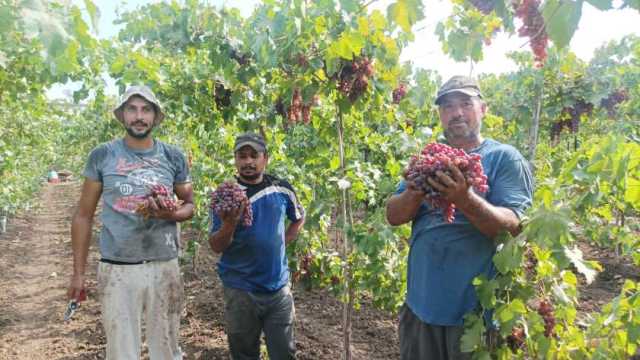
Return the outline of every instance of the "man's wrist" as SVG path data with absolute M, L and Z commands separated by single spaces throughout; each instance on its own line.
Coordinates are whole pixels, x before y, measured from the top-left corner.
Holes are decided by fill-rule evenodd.
M 477 208 L 480 203 L 482 202 L 482 198 L 470 189 L 465 193 L 465 196 L 452 202 L 456 205 L 456 208 L 463 212 L 467 211 L 471 211 L 473 209 Z

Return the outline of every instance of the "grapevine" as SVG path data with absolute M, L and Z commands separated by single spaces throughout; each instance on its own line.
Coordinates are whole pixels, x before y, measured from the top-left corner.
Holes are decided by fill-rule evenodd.
M 444 209 L 444 218 L 446 222 L 452 223 L 454 219 L 455 205 L 444 198 L 427 181 L 428 178 L 436 178 L 436 172 L 440 171 L 452 177 L 449 166 L 454 164 L 461 171 L 467 182 L 478 192 L 483 193 L 488 190 L 487 179 L 486 175 L 484 175 L 482 165 L 480 161 L 481 156 L 477 154 L 467 154 L 464 150 L 450 147 L 448 145 L 436 143 L 430 143 L 425 146 L 421 153 L 412 157 L 404 174 L 404 178 L 408 181 L 412 181 L 418 188 L 425 192 L 426 200 L 434 207 Z
M 250 202 L 246 194 L 236 182 L 226 181 L 220 185 L 217 189 L 210 194 L 210 206 L 217 215 L 221 215 L 221 213 L 235 210 L 243 206 L 244 208 L 242 215 L 242 224 L 245 226 L 251 226 L 253 220 L 253 216 Z

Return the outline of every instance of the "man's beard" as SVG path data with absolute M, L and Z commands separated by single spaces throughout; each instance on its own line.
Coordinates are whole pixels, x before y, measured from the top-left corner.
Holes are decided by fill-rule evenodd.
M 149 136 L 154 127 L 152 124 L 146 131 L 137 134 L 133 128 L 135 125 L 135 123 L 130 126 L 126 128 L 127 133 L 132 137 L 138 139 L 143 139 Z
M 468 123 L 464 122 L 467 124 L 465 131 L 462 134 L 458 131 L 453 131 L 448 128 L 444 130 L 445 139 L 446 138 L 449 140 L 459 139 L 466 140 L 473 140 L 479 136 L 479 128 L 473 128 L 469 127 Z
M 253 181 L 259 178 L 262 174 L 261 172 L 257 172 L 256 169 L 256 168 L 251 167 L 245 169 L 252 169 L 253 170 L 253 174 L 243 174 L 243 168 L 239 173 L 240 177 L 246 180 Z

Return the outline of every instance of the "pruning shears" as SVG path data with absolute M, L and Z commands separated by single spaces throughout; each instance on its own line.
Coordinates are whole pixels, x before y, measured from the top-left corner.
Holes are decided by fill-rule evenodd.
M 86 293 L 84 289 L 83 289 L 76 298 L 71 300 L 68 304 L 66 310 L 64 314 L 64 321 L 69 321 L 73 316 L 79 307 L 81 302 L 85 300 L 86 300 Z

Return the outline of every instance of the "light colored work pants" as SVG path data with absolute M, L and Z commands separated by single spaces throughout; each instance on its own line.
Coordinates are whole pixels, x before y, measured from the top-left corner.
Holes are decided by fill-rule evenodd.
M 175 360 L 182 359 L 182 352 L 178 343 L 180 317 L 183 307 L 183 297 L 184 291 L 177 258 L 169 261 L 158 261 L 135 265 L 117 265 L 100 262 L 98 270 L 98 289 L 102 307 L 102 319 L 107 339 L 106 352 L 106 360 L 139 360 L 141 352 L 141 326 L 143 315 L 146 329 L 145 334 L 151 360 Z

